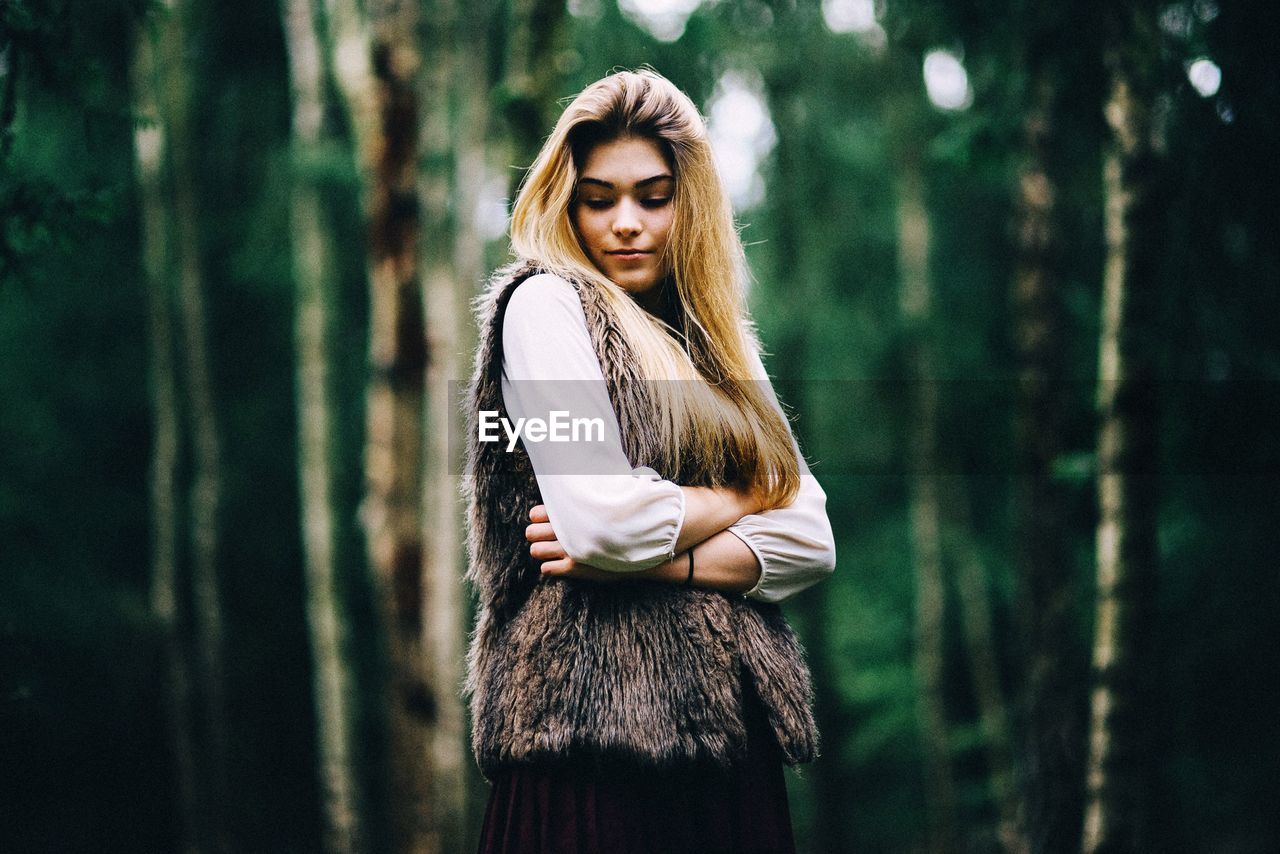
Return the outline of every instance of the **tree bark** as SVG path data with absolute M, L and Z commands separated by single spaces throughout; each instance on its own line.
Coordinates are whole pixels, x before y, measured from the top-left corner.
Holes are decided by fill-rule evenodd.
M 1033 852 L 1073 851 L 1078 844 L 1084 720 L 1079 690 L 1083 662 L 1075 638 L 1075 586 L 1069 562 L 1062 546 L 1065 541 L 1061 489 L 1053 481 L 1053 465 L 1061 451 L 1062 317 L 1055 263 L 1058 241 L 1055 211 L 1057 195 L 1048 160 L 1054 124 L 1055 87 L 1044 67 L 1032 70 L 1031 102 L 1024 122 L 1024 156 L 1015 195 L 1014 250 L 1016 258 L 1012 289 L 1016 345 L 1019 359 L 1015 432 L 1018 458 L 1018 514 L 1021 635 L 1026 657 L 1023 703 L 1026 715 L 1025 820 Z
M 465 349 L 463 336 L 472 286 L 482 280 L 483 248 L 475 229 L 476 200 L 485 178 L 484 145 L 488 88 L 485 55 L 486 4 L 461 5 L 451 0 L 435 0 L 430 9 L 429 43 L 437 46 L 423 72 L 422 91 L 425 168 L 420 172 L 419 186 L 424 222 L 424 309 L 427 343 L 425 434 L 427 438 L 424 486 L 424 635 L 423 685 L 430 693 L 435 714 L 429 744 L 432 850 L 447 852 L 473 849 L 477 840 L 469 840 L 467 814 L 468 778 L 472 775 L 461 692 L 467 615 L 463 579 L 462 512 L 459 489 L 461 419 L 459 387 Z
M 930 228 L 920 164 L 909 156 L 899 164 L 897 228 L 899 253 L 900 311 L 908 338 L 909 381 L 913 396 L 910 433 L 909 510 L 916 584 L 915 661 L 918 684 L 917 713 L 923 744 L 929 827 L 929 850 L 936 852 L 955 851 L 957 837 L 957 808 L 943 694 L 945 589 L 939 498 L 939 464 L 937 444 L 938 400 L 937 370 L 930 334 L 932 286 L 929 268 Z
M 153 439 L 150 473 L 151 523 L 152 532 L 150 606 L 159 629 L 165 671 L 164 706 L 166 734 L 173 757 L 179 825 L 178 849 L 189 854 L 202 850 L 193 697 L 194 679 L 184 646 L 190 629 L 179 593 L 180 508 L 177 470 L 181 449 L 177 380 L 173 354 L 173 315 L 168 227 L 173 213 L 164 186 L 164 156 L 165 136 L 155 97 L 157 83 L 155 47 L 145 22 L 136 40 L 132 83 L 136 112 L 155 123 L 135 130 L 135 154 L 140 192 L 141 235 L 148 302 L 149 360 Z
M 331 247 L 337 244 L 325 217 L 319 190 L 310 176 L 309 167 L 335 145 L 325 128 L 324 67 L 311 0 L 289 0 L 284 11 L 293 99 L 293 169 L 290 192 L 293 269 L 296 290 L 294 328 L 297 375 L 298 441 L 302 538 L 307 585 L 306 607 L 313 659 L 313 693 L 317 718 L 318 770 L 325 823 L 324 844 L 326 852 L 359 852 L 367 849 L 364 810 L 366 799 L 360 781 L 356 727 L 358 700 L 357 681 L 350 653 L 351 622 L 335 559 L 335 512 L 333 492 L 333 409 L 330 387 L 331 320 L 329 311 L 337 279 Z
M 1132 852 L 1149 850 L 1147 806 L 1152 778 L 1150 739 L 1158 718 L 1152 710 L 1152 636 L 1156 582 L 1156 479 L 1157 403 L 1154 368 L 1156 331 L 1153 322 L 1160 229 L 1158 138 L 1152 120 L 1156 58 L 1154 13 L 1141 11 L 1135 2 L 1111 11 L 1110 96 L 1104 112 L 1113 135 L 1103 161 L 1107 257 L 1104 276 L 1099 361 L 1097 588 L 1083 848 L 1085 852 Z
M 177 334 L 192 443 L 192 479 L 189 502 L 192 555 L 191 576 L 194 639 L 199 665 L 198 683 L 205 711 L 202 749 L 197 763 L 200 807 L 202 816 L 201 849 L 228 852 L 231 840 L 227 810 L 229 806 L 229 737 L 227 732 L 223 618 L 218 569 L 222 492 L 222 452 L 214 396 L 198 226 L 190 85 L 186 69 L 186 5 L 170 0 L 167 13 L 157 20 L 155 91 L 159 125 L 163 132 L 170 179 L 170 243 L 178 297 Z
M 228 820 L 225 812 L 229 804 L 228 764 L 230 753 L 226 716 L 223 610 L 219 585 L 220 512 L 222 501 L 222 446 L 214 401 L 202 270 L 199 265 L 193 172 L 175 164 L 175 195 L 182 330 L 181 338 L 192 435 L 194 467 L 190 506 L 193 547 L 192 590 L 197 629 L 196 639 L 201 663 L 207 722 L 206 766 L 211 793 L 209 807 L 216 815 L 214 832 L 218 851 L 230 851 Z
M 367 18 L 353 0 L 331 0 L 330 30 L 333 38 L 334 66 L 357 146 L 367 230 L 370 301 L 370 376 L 367 392 L 365 452 L 366 491 L 361 510 L 371 566 L 377 576 L 381 617 L 386 633 L 390 672 L 387 701 L 390 731 L 390 797 L 396 849 L 403 851 L 433 851 L 436 837 L 432 828 L 429 750 L 437 711 L 432 690 L 425 677 L 423 559 L 423 410 L 426 357 L 420 258 L 420 204 L 418 192 L 420 65 L 418 5 L 408 0 L 380 0 L 370 5 Z

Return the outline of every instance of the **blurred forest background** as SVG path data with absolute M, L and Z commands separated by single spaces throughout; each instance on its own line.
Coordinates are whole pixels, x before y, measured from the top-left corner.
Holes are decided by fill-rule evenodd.
M 448 389 L 466 374 L 474 333 L 466 307 L 488 271 L 504 260 L 508 201 L 564 98 L 614 68 L 650 64 L 688 92 L 706 113 L 756 275 L 749 298 L 770 355 L 765 360 L 828 497 L 840 555 L 835 577 L 784 605 L 809 649 L 824 756 L 788 779 L 801 852 L 1032 851 L 1274 852 L 1280 849 L 1276 650 L 1280 645 L 1277 500 L 1280 355 L 1279 5 L 1263 0 L 1077 2 L 882 0 L 304 0 L 1 0 L 0 30 L 0 851 L 473 851 L 486 792 L 470 758 L 458 692 L 468 614 Z

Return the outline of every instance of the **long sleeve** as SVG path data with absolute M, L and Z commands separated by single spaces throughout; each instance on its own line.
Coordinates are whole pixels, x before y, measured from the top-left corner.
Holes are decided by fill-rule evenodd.
M 800 469 L 801 483 L 797 496 L 791 505 L 744 517 L 728 529 L 746 543 L 757 557 L 761 567 L 760 579 L 755 587 L 743 595 L 765 602 L 779 602 L 825 579 L 834 571 L 836 559 L 834 537 L 826 508 L 826 495 L 809 468 L 793 437 Z M 779 412 L 783 412 L 757 353 L 755 357 L 756 374 L 764 384 L 770 400 Z
M 507 411 L 514 423 L 525 417 L 550 420 L 554 411 L 569 412 L 572 417 L 599 418 L 604 424 L 603 441 L 550 442 L 529 440 L 524 443 L 554 530 L 567 554 L 581 562 L 611 571 L 638 571 L 671 559 L 685 515 L 684 493 L 679 486 L 646 467 L 632 469 L 621 444 L 620 432 L 578 296 L 570 284 L 555 276 L 544 274 L 529 278 L 515 290 L 504 314 L 502 394 Z M 744 517 L 728 529 L 745 542 L 758 560 L 761 575 L 756 586 L 744 595 L 761 601 L 779 602 L 827 577 L 835 567 L 834 539 L 825 509 L 826 496 L 797 449 L 802 484 L 793 505 Z M 757 355 L 755 368 L 777 410 L 782 411 Z
M 578 561 L 603 569 L 622 572 L 643 570 L 673 558 L 675 543 L 684 521 L 685 497 L 679 486 L 646 467 L 632 469 L 621 444 L 620 431 L 599 363 L 590 339 L 582 306 L 572 286 L 556 276 L 541 273 L 520 284 L 510 298 L 502 321 L 503 373 L 501 384 L 504 404 L 513 424 L 532 417 L 550 422 L 558 411 L 566 419 L 598 419 L 604 426 L 599 440 L 589 431 L 570 442 L 524 441 L 552 525 L 566 553 Z

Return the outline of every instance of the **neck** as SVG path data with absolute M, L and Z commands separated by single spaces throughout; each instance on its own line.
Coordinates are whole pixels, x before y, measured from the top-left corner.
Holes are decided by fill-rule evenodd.
M 675 320 L 674 302 L 671 298 L 671 284 L 665 280 L 642 294 L 632 294 L 633 298 L 638 305 L 652 315 L 670 324 Z
M 662 298 L 662 288 L 659 286 L 640 294 L 633 294 L 633 299 L 639 306 L 655 316 L 662 316 L 662 311 L 665 302 Z

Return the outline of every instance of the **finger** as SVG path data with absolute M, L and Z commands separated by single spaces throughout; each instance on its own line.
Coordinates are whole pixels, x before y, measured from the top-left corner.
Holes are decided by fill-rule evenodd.
M 545 541 L 558 539 L 552 527 L 549 523 L 535 523 L 526 527 L 526 539 L 531 542 Z
M 549 522 L 549 517 L 545 505 L 541 504 L 534 506 L 529 512 L 530 521 L 537 523 L 542 523 Z
M 566 553 L 560 545 L 558 541 L 553 540 L 549 542 L 536 542 L 530 545 L 530 553 L 532 557 L 541 560 L 555 560 L 567 557 Z
M 541 573 L 545 576 L 566 576 L 573 570 L 574 564 L 570 558 L 565 557 L 557 560 L 551 560 L 544 562 L 541 566 Z

